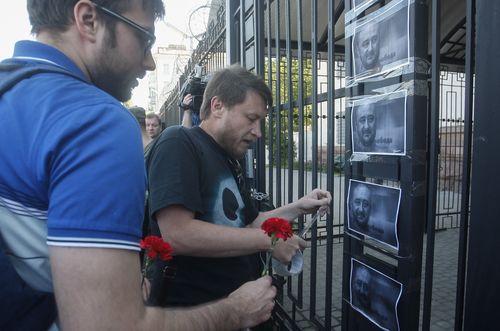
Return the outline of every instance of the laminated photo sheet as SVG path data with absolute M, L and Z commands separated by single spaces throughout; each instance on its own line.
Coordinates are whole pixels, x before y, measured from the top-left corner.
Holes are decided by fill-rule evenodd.
M 352 32 L 351 41 L 351 47 L 353 66 L 353 77 L 355 82 L 372 77 L 378 76 L 406 65 L 410 64 L 409 15 L 409 4 L 410 0 L 400 0 L 398 1 L 393 1 L 365 17 L 354 21 L 351 25 L 348 30 Z M 371 1 L 366 2 L 362 6 L 368 5 Z M 347 31 L 345 36 L 348 37 Z
M 399 240 L 397 230 L 399 209 L 401 198 L 401 189 L 350 179 L 349 183 L 347 199 L 347 211 L 348 229 L 358 234 L 372 239 L 383 244 L 399 250 Z
M 397 308 L 403 289 L 402 284 L 377 270 L 358 260 L 351 258 L 350 289 L 350 304 L 352 308 L 360 313 L 369 320 L 383 330 L 391 331 L 396 330 L 400 330 Z
M 407 98 L 407 90 L 403 90 L 374 96 L 359 96 L 349 102 L 351 109 L 351 130 L 352 152 L 355 153 L 385 155 L 397 155 L 402 156 L 406 155 L 406 120 Z

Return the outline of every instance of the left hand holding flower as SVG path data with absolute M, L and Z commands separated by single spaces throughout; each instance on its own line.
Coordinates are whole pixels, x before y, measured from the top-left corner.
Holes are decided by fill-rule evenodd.
M 271 256 L 271 254 L 274 250 L 279 239 L 286 241 L 293 236 L 292 228 L 288 220 L 274 217 L 268 219 L 262 223 L 261 228 L 271 239 L 271 252 L 266 253 L 266 260 L 262 274 L 263 275 L 267 275 Z
M 272 256 L 279 261 L 284 264 L 289 264 L 294 255 L 299 251 L 303 251 L 307 246 L 307 242 L 303 239 L 297 235 L 293 235 L 292 237 L 285 241 L 278 241 L 273 251 Z

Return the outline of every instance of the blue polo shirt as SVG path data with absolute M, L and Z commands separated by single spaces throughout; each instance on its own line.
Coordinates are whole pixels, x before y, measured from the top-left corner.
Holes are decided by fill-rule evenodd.
M 82 77 L 83 81 L 67 75 L 54 73 L 37 74 L 20 82 L 0 97 L 0 238 L 16 269 L 27 283 L 37 290 L 51 291 L 52 287 L 48 257 L 48 246 L 116 248 L 138 251 L 143 216 L 146 180 L 140 129 L 136 120 L 116 99 L 93 85 L 70 59 L 57 49 L 41 43 L 30 41 L 21 41 L 16 44 L 12 61 L 36 61 L 60 66 Z

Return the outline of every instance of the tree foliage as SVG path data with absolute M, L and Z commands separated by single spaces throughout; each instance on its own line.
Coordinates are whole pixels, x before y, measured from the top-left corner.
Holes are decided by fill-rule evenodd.
M 296 161 L 297 153 L 297 147 L 292 139 L 290 142 L 289 125 L 291 125 L 291 136 L 299 130 L 300 120 L 299 120 L 301 113 L 303 116 L 303 127 L 311 126 L 312 110 L 311 104 L 298 108 L 299 92 L 299 87 L 302 83 L 302 99 L 304 104 L 306 98 L 312 95 L 312 59 L 304 59 L 302 65 L 303 72 L 302 81 L 299 81 L 299 60 L 295 58 L 292 59 L 289 67 L 287 57 L 279 57 L 266 62 L 265 71 L 265 77 L 268 78 L 269 64 L 271 65 L 271 82 L 268 82 L 272 89 L 274 100 L 273 108 L 266 121 L 266 144 L 269 148 L 269 139 L 273 139 L 273 146 L 272 151 L 268 151 L 273 155 L 273 163 L 276 163 L 277 155 L 277 145 L 275 141 L 279 130 L 281 165 L 287 168 L 288 164 L 288 157 L 291 147 L 292 159 Z M 278 69 L 279 67 L 279 96 L 277 96 Z M 278 128 L 278 118 L 276 110 L 279 108 L 279 129 Z M 271 134 L 269 136 L 269 123 L 272 123 Z M 290 104 L 289 91 L 291 89 L 291 106 Z M 288 112 L 292 106 L 292 113 Z

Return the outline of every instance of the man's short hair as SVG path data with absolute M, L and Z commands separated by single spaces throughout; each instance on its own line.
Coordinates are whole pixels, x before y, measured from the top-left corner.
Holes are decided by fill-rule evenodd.
M 144 108 L 138 106 L 134 106 L 130 108 L 129 109 L 129 110 L 134 116 L 137 120 L 141 126 L 145 126 L 145 123 L 146 113 Z
M 148 113 L 147 113 L 145 118 L 148 119 L 155 119 L 157 120 L 159 125 L 161 125 L 161 118 L 156 113 L 150 112 Z
M 272 107 L 272 92 L 262 79 L 239 65 L 232 65 L 232 66 L 216 71 L 211 78 L 206 86 L 200 111 L 200 117 L 202 120 L 209 117 L 211 105 L 211 99 L 216 96 L 220 98 L 221 101 L 225 106 L 230 107 L 244 102 L 249 91 L 256 93 L 261 96 L 268 107 Z
M 63 32 L 73 23 L 73 10 L 78 0 L 27 0 L 27 7 L 29 15 L 29 19 L 32 27 L 31 32 L 36 35 L 43 29 L 50 29 L 54 31 Z M 125 12 L 132 8 L 134 2 L 139 0 L 122 0 L 118 1 L 112 0 L 93 0 L 98 4 L 120 14 Z M 141 0 L 143 8 L 152 8 L 156 20 L 164 18 L 165 12 L 164 5 L 162 0 Z M 105 15 L 101 15 L 107 27 L 112 31 L 117 21 Z

